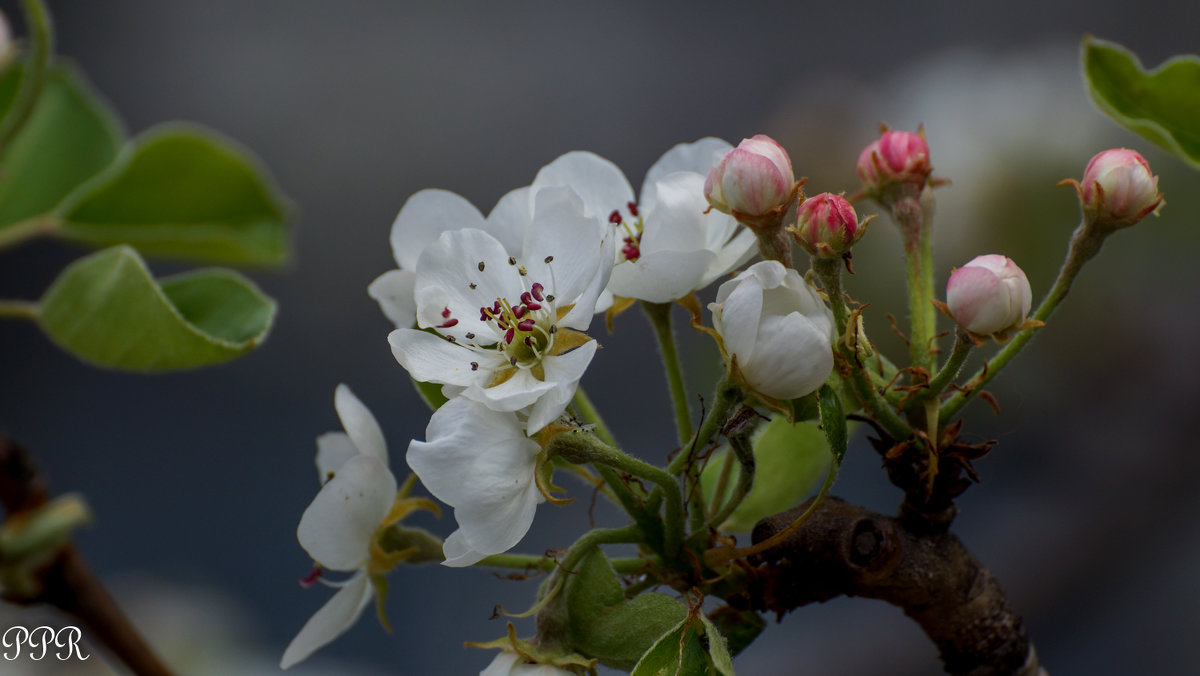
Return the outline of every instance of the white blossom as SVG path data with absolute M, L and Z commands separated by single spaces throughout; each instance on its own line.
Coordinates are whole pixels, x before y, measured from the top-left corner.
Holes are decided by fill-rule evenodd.
M 576 673 L 551 665 L 529 663 L 520 655 L 515 652 L 505 650 L 498 654 L 486 668 L 480 672 L 480 676 L 576 676 Z

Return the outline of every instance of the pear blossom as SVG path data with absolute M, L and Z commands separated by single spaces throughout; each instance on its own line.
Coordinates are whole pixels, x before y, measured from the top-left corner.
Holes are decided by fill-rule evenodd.
M 793 237 L 811 255 L 823 258 L 836 258 L 848 253 L 854 245 L 865 233 L 865 225 L 870 218 L 860 223 L 852 206 L 843 197 L 827 192 L 805 199 L 794 212 L 790 212 L 785 221 L 794 222 Z
M 487 555 L 506 552 L 523 538 L 532 523 L 537 505 L 545 498 L 537 478 L 538 466 L 543 457 L 539 444 L 525 436 L 524 426 L 513 412 L 498 412 L 467 398 L 459 397 L 451 400 L 434 412 L 427 427 L 425 441 L 413 440 L 408 447 L 407 463 L 434 497 L 453 507 L 459 528 L 444 542 L 445 565 L 452 567 L 470 566 Z
M 804 396 L 818 389 L 830 375 L 833 365 L 834 327 L 832 313 L 814 289 L 793 268 L 786 268 L 777 261 L 761 261 L 719 287 L 716 300 L 708 306 L 713 315 L 714 327 L 720 335 L 731 358 L 735 358 L 742 377 L 746 383 L 761 394 L 780 399 L 790 399 Z
M 613 242 L 604 225 L 584 215 L 580 200 L 570 188 L 539 189 L 519 254 L 512 254 L 496 236 L 474 227 L 443 232 L 418 258 L 414 283 L 417 325 L 423 330 L 400 328 L 388 335 L 394 356 L 415 380 L 449 386 L 448 394 L 464 396 L 500 412 L 527 410 L 530 435 L 563 413 L 598 345 L 584 333 L 612 270 Z
M 901 131 L 888 130 L 862 150 L 856 164 L 856 172 L 868 192 L 874 194 L 884 194 L 897 189 L 920 191 L 928 180 L 932 169 L 928 145 L 921 134 Z
M 480 672 L 480 676 L 577 676 L 575 672 L 551 665 L 530 663 L 522 656 L 516 652 L 505 650 L 498 654 L 488 666 Z
M 616 263 L 607 289 L 612 295 L 658 303 L 671 302 L 703 288 L 753 256 L 756 242 L 754 234 L 739 228 L 734 217 L 710 209 L 704 195 L 704 183 L 709 170 L 732 146 L 717 138 L 705 138 L 698 141 L 674 146 L 652 165 L 646 175 L 638 199 L 620 168 L 594 153 L 578 151 L 565 154 L 540 170 L 530 189 L 534 192 L 553 186 L 570 186 L 582 197 L 586 214 L 605 220 L 613 230 L 619 242 L 614 259 Z
M 1164 199 L 1158 190 L 1158 177 L 1153 175 L 1148 163 L 1142 155 L 1134 150 L 1120 148 L 1103 151 L 1092 158 L 1086 168 L 1081 185 L 1076 183 L 1083 209 L 1092 222 L 1105 228 L 1114 229 L 1127 226 L 1137 222 L 1160 207 Z
M 335 394 L 335 407 L 346 431 L 328 433 L 318 438 L 317 469 L 323 486 L 301 518 L 297 533 L 300 543 L 321 569 L 353 573 L 346 581 L 336 584 L 338 592 L 312 616 L 285 650 L 279 667 L 285 669 L 301 661 L 348 630 L 356 621 L 376 593 L 373 577 L 371 545 L 378 530 L 385 526 L 396 499 L 397 482 L 388 468 L 385 441 L 376 419 L 345 385 L 339 385 Z
M 947 284 L 947 305 L 952 316 L 962 327 L 975 334 L 990 335 L 1016 329 L 1022 325 L 1031 308 L 1032 294 L 1030 285 L 1025 274 L 1011 259 L 1001 255 L 980 255 L 951 274 Z

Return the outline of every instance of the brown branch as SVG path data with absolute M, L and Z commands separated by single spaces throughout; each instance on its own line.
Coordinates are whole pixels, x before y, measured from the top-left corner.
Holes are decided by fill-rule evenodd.
M 118 607 L 73 544 L 69 543 L 34 575 L 38 583 L 33 593 L 18 595 L 15 590 L 4 590 L 4 599 L 21 605 L 48 604 L 61 610 L 80 622 L 85 630 L 85 636 L 97 640 L 123 661 L 133 673 L 143 676 L 170 676 L 171 672 L 161 661 Z M 5 508 L 8 519 L 18 517 L 42 506 L 48 501 L 48 489 L 28 453 L 0 432 L 0 502 Z
M 782 544 L 756 557 L 749 596 L 753 610 L 776 612 L 778 616 L 811 602 L 823 602 L 841 595 L 879 599 L 899 607 L 921 627 L 938 648 L 947 674 L 981 676 L 1045 676 L 1020 617 L 1014 613 L 996 579 L 953 533 L 910 529 L 909 522 L 876 513 L 829 496 L 811 516 L 807 524 Z M 806 505 L 762 520 L 755 527 L 751 540 L 759 543 L 787 526 Z

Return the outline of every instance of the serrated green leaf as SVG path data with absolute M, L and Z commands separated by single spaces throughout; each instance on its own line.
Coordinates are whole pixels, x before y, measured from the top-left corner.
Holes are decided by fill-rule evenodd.
M 135 250 L 119 245 L 79 260 L 65 268 L 41 299 L 39 323 L 46 334 L 61 347 L 81 359 L 103 367 L 137 371 L 159 371 L 187 369 L 225 362 L 248 352 L 264 340 L 273 322 L 276 303 L 262 294 L 251 282 L 231 271 L 216 269 L 194 271 L 155 282 Z
M 822 386 L 819 392 L 819 400 L 821 425 L 829 444 L 829 448 L 835 464 L 840 466 L 846 453 L 848 441 L 847 423 L 838 394 L 832 387 L 827 384 Z
M 695 613 L 686 617 L 677 625 L 662 635 L 646 652 L 634 667 L 630 676 L 735 676 L 725 640 L 710 621 L 697 609 Z
M 412 382 L 418 394 L 421 398 L 433 411 L 437 410 L 448 401 L 447 397 L 442 393 L 442 385 L 438 384 L 419 381 L 413 379 Z
M 721 528 L 730 532 L 749 532 L 761 518 L 784 511 L 800 504 L 824 475 L 830 460 L 829 446 L 825 436 L 815 423 L 805 422 L 789 424 L 783 416 L 775 416 L 768 425 L 764 426 L 754 439 L 755 475 L 751 490 Z M 725 450 L 713 455 L 705 467 L 701 480 L 706 500 L 711 503 L 724 464 Z M 726 483 L 726 500 L 732 494 L 742 470 L 736 462 Z
M 62 220 L 61 237 L 96 247 L 127 243 L 146 255 L 241 264 L 275 265 L 287 259 L 288 251 L 285 207 L 265 171 L 249 153 L 210 131 L 194 126 L 171 124 L 147 132 L 130 144 L 111 167 L 70 195 L 59 211 Z
M 0 229 L 51 212 L 70 192 L 113 162 L 123 141 L 123 134 L 113 112 L 90 88 L 79 73 L 72 68 L 59 64 L 50 69 L 35 107 L 20 132 L 0 155 Z M 7 109 L 12 103 L 23 69 L 22 64 L 16 63 L 5 69 L 0 76 L 0 109 Z
M 687 610 L 681 603 L 663 594 L 643 593 L 627 601 L 614 571 L 602 551 L 596 549 L 584 558 L 575 574 L 567 577 L 563 592 L 568 615 L 567 640 L 572 649 L 588 657 L 595 658 L 607 666 L 627 671 L 632 668 L 657 638 L 687 615 Z
M 1152 71 L 1147 71 L 1135 54 L 1119 44 L 1087 36 L 1082 47 L 1082 67 L 1087 88 L 1092 99 L 1103 112 L 1122 125 L 1179 157 L 1195 168 L 1200 169 L 1200 57 L 1193 55 L 1181 55 L 1168 60 Z

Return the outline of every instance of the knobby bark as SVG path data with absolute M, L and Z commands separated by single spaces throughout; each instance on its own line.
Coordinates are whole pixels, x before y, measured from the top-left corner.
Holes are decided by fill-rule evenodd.
M 37 574 L 37 590 L 31 595 L 15 595 L 12 590 L 4 590 L 3 597 L 7 601 L 23 605 L 48 604 L 66 613 L 80 623 L 86 638 L 99 642 L 124 662 L 132 672 L 141 676 L 170 676 L 170 672 L 115 603 L 74 545 L 68 542 Z M 0 503 L 5 507 L 7 519 L 19 518 L 47 503 L 50 492 L 28 453 L 0 432 Z
M 783 543 L 755 557 L 749 600 L 754 609 L 782 614 L 809 603 L 826 601 L 841 595 L 879 599 L 899 607 L 918 624 L 937 646 L 947 674 L 981 676 L 1046 676 L 1020 617 L 1011 608 L 995 577 L 952 533 L 921 527 L 916 519 L 898 519 L 870 511 L 831 496 L 818 507 L 806 524 Z M 761 520 L 752 533 L 753 542 L 760 542 L 786 527 L 808 504 Z

